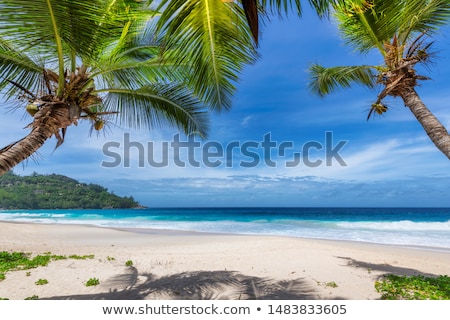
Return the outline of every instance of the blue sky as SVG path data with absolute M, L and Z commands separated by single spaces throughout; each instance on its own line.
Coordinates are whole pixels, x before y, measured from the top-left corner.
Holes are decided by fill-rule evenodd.
M 385 115 L 366 122 L 369 105 L 376 99 L 377 92 L 358 87 L 340 91 L 322 99 L 310 93 L 307 87 L 308 77 L 306 70 L 311 63 L 317 62 L 326 66 L 364 64 L 380 64 L 380 58 L 373 53 L 362 57 L 343 44 L 333 23 L 319 20 L 310 10 L 306 10 L 301 20 L 293 16 L 283 20 L 275 18 L 263 28 L 260 46 L 261 59 L 255 64 L 247 67 L 240 80 L 231 110 L 211 116 L 211 130 L 207 140 L 194 140 L 200 144 L 192 156 L 197 161 L 202 160 L 205 143 L 223 146 L 224 152 L 230 144 L 258 143 L 259 147 L 247 149 L 251 155 L 234 150 L 229 159 L 221 158 L 221 164 L 215 168 L 191 166 L 188 162 L 188 149 L 180 149 L 180 159 L 186 162 L 186 167 L 175 166 L 173 150 L 169 149 L 167 167 L 157 168 L 148 164 L 147 156 L 143 154 L 144 166 L 140 167 L 137 147 L 132 147 L 128 166 L 121 165 L 108 169 L 101 164 L 114 162 L 111 152 L 125 156 L 124 133 L 128 133 L 129 140 L 143 145 L 145 154 L 148 150 L 148 142 L 152 142 L 155 150 L 154 161 L 161 161 L 163 141 L 172 142 L 178 130 L 166 127 L 151 131 L 135 131 L 113 126 L 103 135 L 89 137 L 89 124 L 70 127 L 64 144 L 54 152 L 55 138 L 51 139 L 39 152 L 37 163 L 32 160 L 15 168 L 14 173 L 25 175 L 35 172 L 46 174 L 55 173 L 67 175 L 86 183 L 97 183 L 120 195 L 131 195 L 144 205 L 152 207 L 241 206 L 367 206 L 450 206 L 450 162 L 432 144 L 415 118 L 398 100 L 389 100 L 390 111 Z M 450 128 L 450 114 L 447 110 L 450 85 L 448 81 L 449 66 L 445 59 L 450 51 L 449 28 L 444 28 L 436 40 L 437 61 L 427 70 L 422 70 L 433 79 L 424 83 L 417 90 L 425 103 L 446 127 Z M 29 121 L 20 111 L 13 113 L 5 111 L 0 118 L 0 145 L 3 146 L 26 135 L 27 131 L 23 129 Z M 327 132 L 332 135 L 332 149 L 341 142 L 345 145 L 337 151 L 345 165 L 335 159 L 327 159 L 324 151 L 317 148 L 325 144 Z M 284 156 L 273 149 L 265 163 L 261 143 L 268 134 L 278 146 L 285 143 Z M 298 165 L 286 168 L 286 162 L 294 160 L 294 153 L 302 153 L 304 146 L 312 146 L 308 161 L 317 165 L 311 168 L 301 157 Z M 238 165 L 255 160 L 256 155 L 260 156 L 258 165 L 250 168 Z M 119 143 L 120 147 L 109 147 L 109 155 L 104 152 L 105 143 Z M 187 137 L 180 135 L 180 141 L 187 141 Z

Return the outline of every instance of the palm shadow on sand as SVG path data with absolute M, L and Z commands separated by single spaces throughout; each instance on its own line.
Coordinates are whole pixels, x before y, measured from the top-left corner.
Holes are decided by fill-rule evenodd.
M 368 262 L 361 261 L 348 257 L 337 257 L 341 259 L 346 260 L 348 266 L 352 267 L 357 268 L 365 269 L 369 271 L 378 271 L 384 273 L 376 277 L 379 279 L 388 274 L 393 274 L 399 276 L 410 276 L 419 275 L 429 277 L 436 277 L 439 275 L 429 273 L 425 273 L 419 270 L 411 268 L 400 267 L 387 264 L 368 263 Z
M 306 300 L 319 299 L 319 293 L 312 283 L 301 278 L 293 280 L 286 280 L 280 281 L 272 279 L 250 276 L 231 271 L 208 271 L 186 272 L 160 277 L 150 274 L 139 275 L 135 268 L 129 268 L 130 272 L 125 274 L 121 274 L 106 280 L 102 285 L 105 288 L 117 288 L 108 292 L 93 294 L 61 296 L 47 298 L 57 300 L 61 299 L 76 300 L 139 300 L 150 299 L 179 300 L 279 300 Z
M 161 277 L 150 273 L 140 274 L 136 268 L 130 267 L 125 271 L 101 282 L 101 287 L 105 291 L 100 293 L 57 296 L 45 298 L 51 300 L 317 300 L 324 299 L 318 286 L 306 278 L 300 278 L 289 280 L 280 280 L 247 275 L 234 271 L 204 271 L 184 272 Z M 383 274 L 374 275 L 374 282 L 387 274 L 437 276 L 432 274 L 427 274 L 415 269 L 394 266 L 387 264 L 377 264 L 356 260 L 349 257 L 338 257 L 346 262 L 346 266 L 350 267 L 382 272 Z M 346 298 L 334 296 L 333 300 L 342 300 Z

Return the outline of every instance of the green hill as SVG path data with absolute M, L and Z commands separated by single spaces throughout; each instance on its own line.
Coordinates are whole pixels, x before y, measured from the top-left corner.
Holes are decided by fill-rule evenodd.
M 96 184 L 89 184 L 81 183 L 71 178 L 61 175 L 54 174 L 48 175 L 42 175 L 35 173 L 30 176 L 20 176 L 10 172 L 0 177 L 0 209 L 88 209 L 111 208 L 133 208 L 141 206 L 131 197 L 120 197 L 111 193 L 105 188 Z

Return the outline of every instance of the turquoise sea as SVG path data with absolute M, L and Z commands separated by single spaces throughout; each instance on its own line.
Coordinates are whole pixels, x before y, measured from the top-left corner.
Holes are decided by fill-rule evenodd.
M 0 210 L 0 221 L 63 224 L 87 224 L 104 227 L 123 228 L 142 228 L 193 231 L 200 232 L 282 236 L 321 239 L 357 241 L 382 244 L 431 247 L 440 250 L 450 251 L 450 208 L 153 208 L 149 209 L 58 210 Z

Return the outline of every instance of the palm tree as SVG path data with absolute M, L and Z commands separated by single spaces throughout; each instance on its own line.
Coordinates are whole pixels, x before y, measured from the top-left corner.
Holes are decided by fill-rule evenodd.
M 150 18 L 155 17 L 155 13 L 137 0 L 0 0 L 0 92 L 5 100 L 19 108 L 25 108 L 32 117 L 28 135 L 0 150 L 0 175 L 6 173 L 16 165 L 34 154 L 50 137 L 55 136 L 57 140 L 57 147 L 62 144 L 68 127 L 84 120 L 91 121 L 93 130 L 101 130 L 106 122 L 116 119 L 122 126 L 153 128 L 163 122 L 176 126 L 186 132 L 205 136 L 207 129 L 207 111 L 204 106 L 211 102 L 203 92 L 192 92 L 186 63 L 175 68 L 170 54 L 175 48 L 168 50 L 163 61 L 160 54 L 162 43 L 156 33 Z
M 341 32 L 347 43 L 362 53 L 366 53 L 374 49 L 378 50 L 384 61 L 384 65 L 372 66 L 367 65 L 359 66 L 342 66 L 326 68 L 317 64 L 312 65 L 310 69 L 311 78 L 310 87 L 317 94 L 324 96 L 339 88 L 348 88 L 354 83 L 363 85 L 370 88 L 375 88 L 378 84 L 382 88 L 375 101 L 371 106 L 368 116 L 385 113 L 389 110 L 383 99 L 389 96 L 401 98 L 405 106 L 412 112 L 436 147 L 450 159 L 450 137 L 448 131 L 423 103 L 415 89 L 419 81 L 430 79 L 418 73 L 416 69 L 417 65 L 429 63 L 432 57 L 430 36 L 438 31 L 439 27 L 447 23 L 450 13 L 450 0 L 398 0 L 394 1 L 380 0 L 360 1 L 341 1 L 334 5 L 334 14 Z

